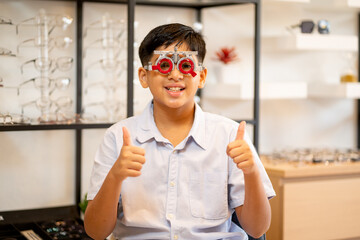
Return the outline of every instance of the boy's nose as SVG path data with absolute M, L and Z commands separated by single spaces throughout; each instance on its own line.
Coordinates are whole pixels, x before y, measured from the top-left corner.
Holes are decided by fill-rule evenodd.
M 178 81 L 183 79 L 183 73 L 180 72 L 177 68 L 176 66 L 169 74 L 168 77 L 170 79 L 174 79 L 172 80 Z

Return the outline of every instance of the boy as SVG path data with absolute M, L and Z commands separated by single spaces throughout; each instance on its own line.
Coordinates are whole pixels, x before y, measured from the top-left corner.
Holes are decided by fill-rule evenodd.
M 268 199 L 276 195 L 254 148 L 245 132 L 245 121 L 239 124 L 221 116 L 203 112 L 194 100 L 197 89 L 204 87 L 207 71 L 202 65 L 206 51 L 203 37 L 191 28 L 180 24 L 169 24 L 160 26 L 150 31 L 141 44 L 139 52 L 143 67 L 138 70 L 139 79 L 142 86 L 150 89 L 153 99 L 141 115 L 123 120 L 108 129 L 103 141 L 96 154 L 88 196 L 89 202 L 85 215 L 85 227 L 88 234 L 95 239 L 104 239 L 111 233 L 119 239 L 247 239 L 245 232 L 231 221 L 231 215 L 235 211 L 244 230 L 253 237 L 259 237 L 269 229 L 271 214 Z

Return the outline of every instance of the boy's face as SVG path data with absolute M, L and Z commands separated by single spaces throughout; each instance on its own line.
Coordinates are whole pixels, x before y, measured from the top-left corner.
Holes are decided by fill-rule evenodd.
M 148 86 L 153 96 L 154 105 L 160 104 L 161 106 L 171 108 L 182 108 L 187 107 L 192 108 L 194 104 L 194 97 L 198 89 L 204 87 L 207 71 L 206 69 L 199 71 L 195 71 L 196 76 L 192 77 L 192 75 L 181 73 L 176 67 L 168 74 L 163 74 L 157 71 L 150 71 L 141 67 L 138 71 L 140 83 L 146 89 Z M 176 42 L 167 48 L 161 47 L 155 50 L 166 51 L 175 51 Z M 177 51 L 190 51 L 187 45 L 185 43 L 176 47 L 178 47 Z M 159 57 L 159 56 L 154 54 L 150 60 L 153 66 Z M 192 57 L 195 62 L 196 67 L 198 64 L 198 57 L 193 55 Z

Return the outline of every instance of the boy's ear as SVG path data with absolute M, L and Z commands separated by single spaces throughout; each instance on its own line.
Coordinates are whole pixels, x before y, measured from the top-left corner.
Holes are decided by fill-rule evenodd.
M 141 66 L 138 70 L 138 75 L 140 83 L 143 88 L 147 88 L 148 86 L 147 77 L 147 73 L 146 69 L 145 69 L 142 67 Z
M 207 68 L 205 68 L 198 74 L 200 74 L 199 79 L 200 77 L 199 82 L 198 88 L 203 88 L 205 84 L 206 80 L 207 72 Z

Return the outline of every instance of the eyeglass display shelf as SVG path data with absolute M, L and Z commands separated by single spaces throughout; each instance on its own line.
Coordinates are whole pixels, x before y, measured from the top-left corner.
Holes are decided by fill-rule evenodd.
M 307 98 L 307 82 L 282 82 L 270 81 L 268 82 L 260 82 L 260 99 L 266 100 L 273 99 L 303 99 Z M 202 96 L 204 99 L 235 100 L 253 100 L 253 85 L 245 83 L 241 84 L 229 83 L 218 83 L 216 84 L 207 84 L 205 88 L 202 91 Z
M 360 82 L 355 82 L 357 83 L 313 83 L 308 85 L 308 91 L 309 97 L 320 98 L 333 98 L 354 99 L 360 99 Z
M 43 221 L 56 219 L 67 218 L 79 218 L 79 211 L 77 205 L 71 205 L 65 206 L 54 207 L 35 209 L 22 210 L 8 211 L 0 212 L 0 224 L 17 223 L 21 223 L 39 221 Z
M 360 8 L 360 0 L 331 0 L 333 1 L 325 0 L 321 1 L 301 0 L 263 0 L 264 3 L 311 3 L 311 6 L 308 6 L 314 9 L 318 9 L 323 11 L 326 10 L 326 11 L 331 10 L 340 10 L 352 8 Z
M 330 0 L 332 1 L 326 0 L 321 0 L 323 1 L 317 0 L 312 0 L 310 5 L 309 4 L 304 7 L 306 11 L 306 9 L 310 9 L 314 11 L 325 12 L 342 12 L 344 11 L 351 12 L 355 11 L 356 12 L 359 10 L 360 6 L 360 0 Z
M 277 2 L 275 3 L 310 3 L 310 0 L 266 0 L 262 1 L 265 3 L 269 2 L 273 3 Z
M 300 34 L 289 35 L 291 36 L 269 37 L 265 37 L 264 42 L 264 50 L 292 50 L 294 51 L 299 50 L 324 51 L 345 51 L 358 52 L 358 37 L 354 35 L 337 35 L 327 34 L 329 35 L 315 33 L 305 34 L 298 33 Z
M 215 7 L 233 5 L 253 3 L 258 3 L 261 1 L 259 0 L 233 0 L 229 1 L 217 0 L 185 0 L 181 1 L 177 0 L 172 1 L 166 0 L 136 0 L 136 5 L 162 6 L 167 7 L 185 7 L 194 8 Z M 51 0 L 54 1 L 63 1 L 84 2 L 107 3 L 117 3 L 128 4 L 130 0 Z M 48 0 L 41 0 L 44 1 L 50 1 Z
M 327 1 L 327 5 L 329 5 L 334 8 L 337 7 L 345 7 L 356 8 L 360 8 L 360 0 L 335 0 L 331 1 L 325 0 Z M 265 0 L 262 2 L 266 3 L 268 2 L 287 3 L 312 3 L 312 1 L 310 0 Z
M 73 124 L 4 124 L 0 125 L 0 132 L 3 131 L 19 131 L 40 130 L 56 130 L 79 129 L 77 130 L 84 129 L 97 129 L 108 128 L 115 123 L 75 123 Z

